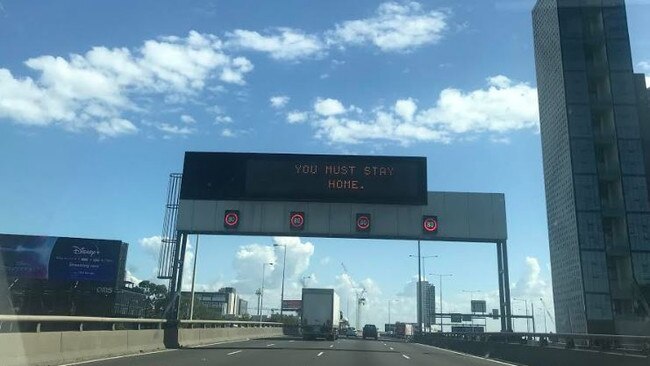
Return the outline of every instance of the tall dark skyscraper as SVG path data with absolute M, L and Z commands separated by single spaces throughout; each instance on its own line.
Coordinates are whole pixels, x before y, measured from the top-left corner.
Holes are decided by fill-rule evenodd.
M 533 22 L 550 250 L 557 331 L 563 333 L 581 333 L 650 334 L 650 216 L 649 187 L 646 172 L 650 172 L 650 117 L 647 91 L 643 75 L 633 74 L 625 5 L 623 0 L 538 0 L 533 11 Z

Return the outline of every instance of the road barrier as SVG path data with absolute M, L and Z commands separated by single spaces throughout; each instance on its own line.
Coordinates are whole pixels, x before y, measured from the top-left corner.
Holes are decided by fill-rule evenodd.
M 242 339 L 278 336 L 282 335 L 282 323 L 232 321 L 196 320 L 170 324 L 164 319 L 101 318 L 97 317 L 53 316 L 28 316 L 0 315 L 0 364 L 4 366 L 25 365 L 32 366 L 51 365 L 160 350 L 168 348 L 170 344 L 182 347 Z
M 623 366 L 650 365 L 650 337 L 613 335 L 579 334 L 527 333 L 424 333 L 416 336 L 415 341 L 419 343 L 426 344 L 483 357 L 491 358 L 533 366 L 562 365 L 580 365 L 601 366 L 612 365 Z

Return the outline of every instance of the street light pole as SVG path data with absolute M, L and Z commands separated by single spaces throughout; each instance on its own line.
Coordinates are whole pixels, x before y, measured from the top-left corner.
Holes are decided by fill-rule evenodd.
M 271 265 L 272 267 L 273 263 L 268 263 L 264 262 L 262 266 L 263 267 L 262 276 L 262 281 L 260 293 L 260 300 L 259 323 L 261 328 L 262 319 L 263 305 L 264 290 L 264 286 L 265 270 L 266 265 Z
M 190 312 L 189 316 L 189 320 L 193 320 L 194 305 L 195 299 L 195 287 L 196 269 L 198 253 L 199 239 L 199 235 L 196 235 L 196 240 L 194 258 L 192 277 L 191 292 Z
M 286 245 L 276 244 L 274 244 L 274 247 L 283 247 L 284 249 L 283 266 L 282 277 L 281 294 L 280 315 L 280 321 L 282 321 L 283 315 L 283 311 L 284 291 L 285 278 L 286 258 L 286 254 L 287 250 Z
M 438 276 L 439 278 L 439 282 L 440 302 L 440 329 L 442 333 L 444 331 L 443 326 L 443 311 L 442 290 L 442 277 L 450 277 L 454 275 L 452 274 L 431 274 L 429 275 Z
M 521 301 L 523 301 L 525 305 L 525 311 L 527 327 L 527 332 L 530 332 L 530 326 L 528 316 L 528 302 L 526 299 L 516 298 L 512 298 L 512 300 Z

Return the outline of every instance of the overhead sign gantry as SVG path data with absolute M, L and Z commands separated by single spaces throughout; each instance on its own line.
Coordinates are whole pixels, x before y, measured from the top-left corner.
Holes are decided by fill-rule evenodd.
M 217 152 L 186 152 L 179 197 L 176 227 L 177 237 L 174 255 L 176 262 L 172 272 L 172 281 L 176 291 L 180 291 L 183 259 L 188 234 L 327 237 L 471 242 L 497 243 L 501 301 L 502 325 L 503 330 L 511 329 L 507 316 L 510 312 L 506 245 L 507 235 L 504 194 L 497 193 L 428 192 L 426 157 L 239 153 Z

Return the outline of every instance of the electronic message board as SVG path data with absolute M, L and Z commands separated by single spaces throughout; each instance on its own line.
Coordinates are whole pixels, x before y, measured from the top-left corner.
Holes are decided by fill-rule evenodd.
M 272 154 L 208 152 L 186 152 L 184 164 L 180 196 L 181 200 L 202 200 L 283 201 L 398 204 L 407 205 L 427 205 L 426 158 L 421 157 L 367 156 L 340 155 Z
M 8 277 L 40 280 L 59 281 L 86 281 L 117 284 L 123 281 L 127 245 L 121 241 L 60 237 L 0 234 L 0 271 L 5 272 Z

